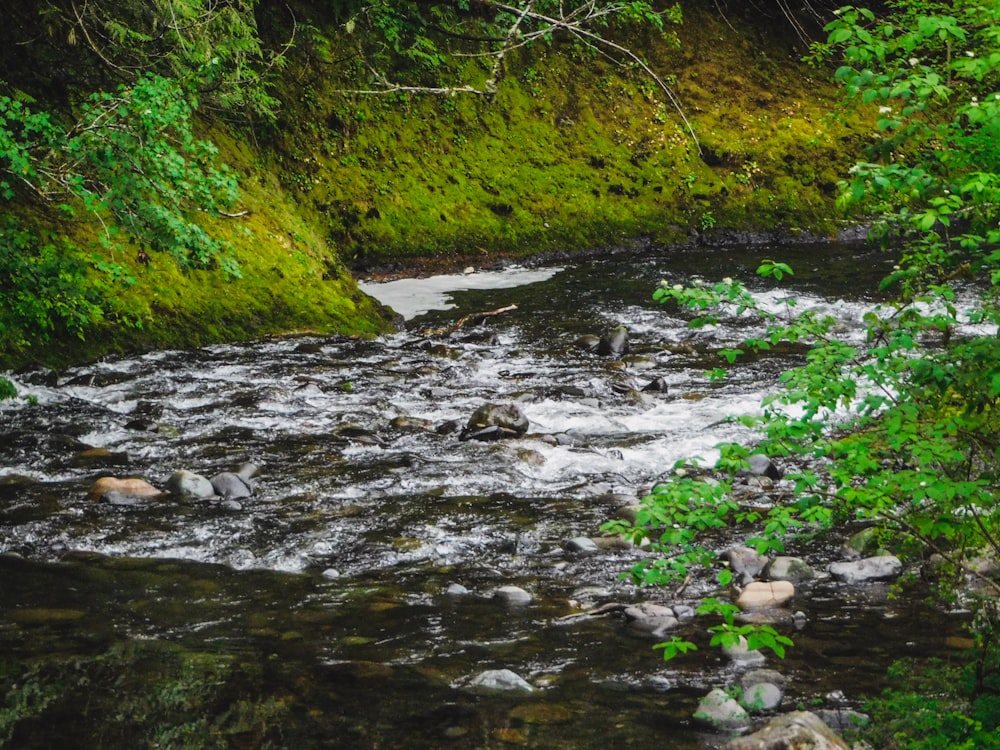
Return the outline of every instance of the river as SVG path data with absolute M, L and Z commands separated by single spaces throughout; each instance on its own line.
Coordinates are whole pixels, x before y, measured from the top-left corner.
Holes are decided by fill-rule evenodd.
M 820 307 L 839 317 L 844 336 L 857 335 L 859 316 L 892 260 L 853 245 L 757 245 L 636 253 L 545 267 L 365 287 L 409 317 L 403 331 L 377 340 L 297 337 L 105 360 L 61 373 L 29 371 L 12 375 L 24 399 L 0 404 L 0 683 L 7 692 L 7 709 L 0 708 L 0 738 L 10 747 L 568 748 L 643 747 L 706 748 L 726 738 L 693 724 L 690 715 L 707 689 L 732 686 L 740 670 L 707 645 L 706 624 L 696 618 L 679 632 L 701 645 L 696 653 L 665 664 L 649 639 L 615 617 L 572 617 L 589 606 L 661 597 L 620 578 L 645 553 L 616 544 L 589 555 L 566 551 L 568 539 L 595 536 L 624 500 L 639 498 L 676 460 L 696 454 L 711 462 L 717 442 L 746 437 L 724 417 L 754 411 L 794 352 L 741 363 L 720 383 L 704 376 L 749 329 L 742 318 L 693 331 L 681 315 L 651 301 L 655 285 L 734 276 L 777 305 L 786 293 L 752 274 L 762 258 L 777 257 L 796 269 L 789 285 L 802 306 Z M 767 660 L 790 679 L 782 708 L 834 705 L 855 708 L 881 687 L 888 664 L 904 655 L 940 653 L 962 619 L 905 598 L 890 598 L 885 584 L 848 588 L 822 575 L 794 600 L 808 618 L 786 660 Z M 259 467 L 252 498 L 91 502 L 87 492 L 98 475 L 136 476 L 160 488 L 178 468 L 210 477 L 249 462 Z M 527 436 L 509 441 L 458 440 L 459 428 L 485 403 L 516 403 L 531 422 Z M 535 687 L 531 694 L 476 692 L 469 681 L 489 669 L 511 669 Z M 578 347 L 578 338 L 618 326 L 629 331 L 630 354 L 612 359 Z M 816 540 L 792 550 L 822 570 L 835 552 L 835 540 Z M 519 586 L 533 597 L 528 606 L 510 607 L 492 596 L 499 586 Z M 445 334 L 433 334 L 469 314 L 509 310 Z M 712 592 L 708 577 L 684 593 L 689 604 Z M 641 391 L 658 378 L 666 392 Z

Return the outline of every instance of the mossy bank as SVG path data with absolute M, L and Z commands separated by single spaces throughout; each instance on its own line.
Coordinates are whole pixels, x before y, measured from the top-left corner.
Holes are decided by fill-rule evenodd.
M 30 340 L 6 347 L 0 365 L 11 369 L 33 361 L 58 366 L 115 352 L 198 345 L 303 330 L 371 336 L 392 326 L 388 313 L 358 291 L 351 272 L 438 268 L 555 252 L 570 253 L 619 244 L 641 237 L 665 244 L 724 229 L 834 233 L 844 221 L 833 207 L 838 185 L 870 127 L 865 117 L 841 108 L 828 69 L 812 69 L 799 60 L 805 48 L 780 18 L 722 15 L 712 2 L 683 2 L 684 22 L 675 28 L 679 44 L 652 29 L 633 31 L 618 41 L 643 57 L 677 96 L 683 118 L 657 83 L 635 66 L 620 66 L 567 39 L 510 53 L 496 96 L 395 94 L 380 97 L 344 92 L 366 86 L 366 62 L 351 52 L 356 42 L 330 10 L 310 1 L 291 6 L 263 3 L 256 9 L 262 36 L 276 46 L 293 39 L 271 91 L 280 102 L 275 124 L 231 123 L 201 111 L 200 134 L 220 147 L 220 158 L 239 173 L 241 194 L 234 218 L 205 219 L 206 226 L 230 242 L 243 278 L 229 279 L 218 270 L 181 270 L 167 257 L 127 252 L 111 259 L 138 282 L 129 286 L 105 278 L 91 249 L 100 222 L 68 221 L 23 205 L 13 209 L 50 233 L 72 237 L 90 271 L 91 284 L 108 303 L 104 318 L 89 325 L 82 340 L 56 332 L 43 345 Z M 438 71 L 442 78 L 465 72 L 458 57 Z M 11 69 L 7 81 L 29 89 L 31 78 Z

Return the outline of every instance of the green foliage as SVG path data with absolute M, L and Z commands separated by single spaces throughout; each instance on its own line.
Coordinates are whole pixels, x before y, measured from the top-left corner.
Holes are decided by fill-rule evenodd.
M 894 664 L 889 673 L 894 685 L 880 696 L 869 700 L 866 709 L 872 715 L 872 722 L 860 734 L 871 746 L 891 750 L 934 750 L 941 748 L 968 750 L 995 750 L 1000 747 L 1000 692 L 976 693 L 973 687 L 977 668 L 983 654 L 979 652 L 973 662 L 966 664 L 946 663 L 936 659 L 923 663 L 907 660 Z M 997 655 L 994 648 L 993 659 L 995 680 Z
M 894 4 L 894 14 L 882 20 L 868 9 L 844 9 L 828 27 L 829 41 L 815 50 L 818 55 L 841 54 L 844 62 L 835 75 L 850 96 L 880 107 L 879 139 L 843 186 L 843 205 L 863 205 L 878 218 L 876 236 L 901 252 L 900 263 L 878 291 L 889 298 L 864 314 L 864 341 L 846 340 L 833 317 L 799 308 L 790 296 L 777 309 L 763 304 L 741 283 L 728 278 L 714 285 L 661 285 L 653 298 L 693 311 L 692 327 L 718 322 L 725 314 L 756 318 L 756 332 L 739 347 L 718 353 L 732 366 L 742 353 L 762 354 L 785 342 L 807 347 L 804 365 L 783 372 L 780 391 L 764 399 L 761 415 L 742 420 L 758 432 L 757 452 L 793 458 L 803 469 L 787 477 L 794 482 L 796 501 L 766 511 L 742 510 L 729 496 L 729 477 L 746 466 L 747 447 L 723 444 L 715 476 L 694 481 L 681 471 L 646 499 L 634 525 L 613 524 L 634 540 L 647 539 L 663 557 L 632 572 L 643 583 L 666 583 L 688 574 L 690 565 L 714 561 L 705 533 L 724 524 L 753 523 L 762 530 L 751 542 L 761 551 L 781 548 L 782 540 L 798 529 L 824 527 L 841 518 L 873 520 L 908 549 L 936 552 L 956 568 L 978 576 L 968 559 L 985 551 L 1000 555 L 1000 515 L 995 496 L 1000 467 L 1000 444 L 996 440 L 1000 391 L 1000 310 L 996 305 L 1000 271 L 1000 90 L 1000 5 L 964 0 L 945 5 L 913 0 Z M 757 273 L 778 283 L 793 273 L 787 264 L 765 259 Z M 724 644 L 736 636 L 729 618 L 713 640 Z M 775 648 L 788 644 L 766 632 L 756 641 Z M 987 578 L 982 583 L 1000 592 L 999 584 Z
M 208 0 L 165 0 L 113 2 L 106 0 L 92 0 L 67 6 L 59 0 L 49 0 L 40 12 L 47 20 L 51 34 L 57 28 L 64 30 L 71 44 L 86 45 L 113 74 L 130 86 L 146 75 L 158 75 L 172 79 L 198 92 L 207 107 L 229 116 L 268 122 L 274 121 L 278 103 L 269 91 L 270 76 L 282 67 L 286 42 L 273 52 L 266 51 L 258 30 L 255 12 L 257 0 L 233 0 L 224 4 Z
M 220 268 L 233 279 L 241 274 L 228 245 L 203 227 L 204 215 L 230 209 L 236 200 L 236 179 L 226 167 L 215 165 L 217 150 L 211 143 L 194 138 L 191 121 L 194 102 L 173 80 L 143 75 L 134 86 L 90 95 L 77 120 L 67 127 L 50 113 L 36 112 L 17 99 L 0 95 L 0 191 L 7 206 L 0 205 L 0 287 L 7 290 L 0 305 L 0 341 L 19 349 L 64 334 L 82 338 L 89 328 L 104 319 L 115 304 L 105 298 L 106 281 L 135 284 L 134 276 L 112 258 L 127 246 L 138 247 L 139 259 L 149 262 L 147 251 L 166 252 L 184 268 Z M 43 237 L 24 227 L 12 207 L 31 201 L 52 215 L 53 222 L 84 216 L 95 218 L 101 228 L 93 266 L 103 274 L 94 278 L 79 249 L 69 240 L 50 231 Z

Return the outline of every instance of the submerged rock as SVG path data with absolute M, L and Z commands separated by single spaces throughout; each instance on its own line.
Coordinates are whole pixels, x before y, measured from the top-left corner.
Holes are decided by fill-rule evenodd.
M 513 692 L 530 693 L 535 691 L 534 687 L 516 673 L 508 669 L 498 669 L 496 670 L 488 670 L 479 674 L 470 681 L 469 687 L 475 691 L 490 692 Z
M 750 735 L 732 740 L 724 746 L 724 750 L 787 750 L 791 748 L 808 748 L 812 750 L 849 750 L 848 746 L 818 717 L 813 713 L 801 711 L 777 717 L 769 722 L 764 728 Z
M 498 600 L 508 605 L 521 606 L 525 606 L 531 603 L 533 599 L 530 593 L 519 587 L 515 586 L 501 586 L 494 593 L 494 599 Z

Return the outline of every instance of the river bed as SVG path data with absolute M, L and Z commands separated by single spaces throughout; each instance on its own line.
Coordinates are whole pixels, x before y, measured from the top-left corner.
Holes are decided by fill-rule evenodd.
M 693 331 L 683 316 L 651 301 L 656 284 L 737 277 L 777 305 L 786 293 L 752 274 L 763 258 L 786 260 L 797 271 L 790 284 L 801 303 L 836 314 L 846 338 L 856 334 L 860 314 L 892 260 L 855 245 L 788 245 L 665 251 L 582 261 L 572 267 L 523 269 L 366 287 L 408 317 L 404 331 L 371 342 L 337 337 L 298 337 L 101 361 L 60 374 L 32 370 L 12 376 L 25 399 L 0 405 L 0 639 L 9 711 L 0 732 L 10 747 L 196 747 L 210 736 L 220 747 L 485 748 L 713 747 L 727 736 L 695 726 L 690 715 L 707 689 L 732 686 L 742 670 L 707 645 L 706 624 L 696 619 L 679 632 L 701 646 L 696 653 L 665 664 L 649 639 L 615 617 L 573 617 L 593 605 L 658 598 L 621 577 L 645 553 L 616 544 L 588 556 L 565 550 L 568 539 L 595 536 L 624 500 L 641 497 L 676 461 L 696 454 L 711 463 L 717 442 L 747 437 L 725 417 L 754 411 L 796 353 L 759 358 L 738 365 L 719 383 L 704 375 L 749 329 L 742 318 Z M 882 685 L 886 666 L 904 655 L 940 653 L 963 619 L 890 594 L 887 583 L 848 587 L 822 575 L 795 598 L 806 619 L 786 660 L 767 660 L 790 679 L 782 707 L 857 707 Z M 210 477 L 249 462 L 260 468 L 250 498 L 97 503 L 86 496 L 101 475 L 142 477 L 160 488 L 178 468 Z M 458 440 L 464 422 L 483 403 L 516 403 L 531 422 L 527 436 L 511 441 Z M 469 688 L 472 677 L 488 669 L 511 669 L 535 687 L 531 694 L 481 694 Z M 630 353 L 618 359 L 578 348 L 578 338 L 620 326 L 629 331 Z M 824 570 L 840 540 L 820 539 L 792 551 Z M 528 606 L 508 607 L 493 597 L 500 586 L 520 586 L 533 597 Z M 506 308 L 506 312 L 439 334 L 466 315 Z M 684 592 L 687 604 L 713 592 L 708 578 Z M 659 378 L 667 392 L 641 391 Z

